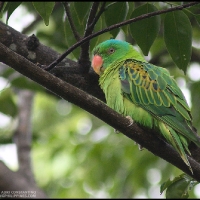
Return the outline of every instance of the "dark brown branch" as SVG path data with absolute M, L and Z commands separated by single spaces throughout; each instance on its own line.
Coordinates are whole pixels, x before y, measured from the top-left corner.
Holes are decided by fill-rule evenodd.
M 92 32 L 95 25 L 96 24 L 92 23 L 94 21 L 99 5 L 100 2 L 95 2 L 97 1 L 93 2 L 93 4 L 90 10 L 90 12 L 86 26 L 86 30 L 84 36 L 85 37 L 86 37 L 92 33 L 90 32 Z
M 190 157 L 188 159 L 190 163 L 194 173 L 193 175 L 188 168 L 182 160 L 176 151 L 168 144 L 156 137 L 154 133 L 150 130 L 146 130 L 141 128 L 135 123 L 130 126 L 129 120 L 124 117 L 107 106 L 102 102 L 92 96 L 69 84 L 38 67 L 23 57 L 17 54 L 11 50 L 0 43 L 0 58 L 4 57 L 4 63 L 11 67 L 20 73 L 38 83 L 62 98 L 72 103 L 89 112 L 121 132 L 125 135 L 144 147 L 150 151 L 154 154 L 164 159 L 179 168 L 183 171 L 191 176 L 198 181 L 200 181 L 200 164 Z
M 0 189 L 1 195 L 0 195 L 2 199 L 6 198 L 9 199 L 14 198 L 27 199 L 34 198 L 38 198 L 42 199 L 43 198 L 47 198 L 46 194 L 41 190 L 34 184 L 30 183 L 27 179 L 18 172 L 14 172 L 9 169 L 1 160 L 0 163 Z M 32 196 L 23 196 L 20 198 L 19 196 L 15 197 L 14 196 L 14 192 L 12 191 L 18 191 L 30 192 L 27 194 L 31 195 L 32 193 Z M 6 192 L 4 191 L 12 192 L 11 196 L 6 196 L 4 197 L 3 195 L 7 194 L 3 192 Z
M 106 2 L 102 2 L 102 4 L 99 10 L 99 11 L 93 21 L 91 25 L 89 26 L 94 26 L 99 19 L 101 15 L 105 10 L 105 8 Z
M 23 90 L 18 92 L 18 99 L 19 97 L 18 104 L 18 125 L 15 132 L 14 138 L 14 142 L 15 142 L 17 146 L 17 150 L 19 166 L 19 173 L 23 174 L 27 179 L 27 180 L 33 184 L 35 184 L 34 176 L 32 172 L 31 155 L 31 144 L 32 140 L 31 138 L 32 134 L 31 129 L 31 112 L 33 97 L 34 94 L 31 91 L 27 90 Z
M 80 41 L 81 38 L 79 34 L 78 35 L 78 31 L 77 31 L 73 22 L 72 16 L 71 15 L 69 6 L 68 2 L 63 2 L 63 5 L 65 9 L 68 20 L 74 36 L 76 40 L 76 41 Z
M 137 21 L 154 16 L 178 10 L 182 10 L 183 9 L 200 3 L 198 2 L 193 2 L 186 4 L 182 5 L 167 9 L 159 11 L 153 12 L 136 17 L 132 19 L 127 20 L 122 22 L 108 27 L 104 29 L 82 39 L 78 42 L 73 45 L 66 51 L 56 60 L 49 65 L 46 69 L 48 71 L 52 69 L 59 63 L 70 53 L 79 46 L 83 44 L 85 42 L 95 37 L 104 33 L 120 27 Z

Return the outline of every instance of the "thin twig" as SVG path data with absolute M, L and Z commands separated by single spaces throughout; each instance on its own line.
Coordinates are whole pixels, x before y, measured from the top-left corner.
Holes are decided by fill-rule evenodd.
M 193 6 L 197 4 L 200 4 L 199 2 L 192 2 L 187 4 L 181 5 L 176 7 L 163 10 L 149 13 L 148 14 L 144 14 L 140 16 L 136 17 L 132 19 L 127 20 L 114 25 L 112 25 L 102 30 L 92 34 L 82 39 L 73 45 L 66 51 L 56 60 L 53 62 L 47 67 L 44 69 L 48 71 L 52 69 L 60 62 L 70 53 L 79 46 L 83 44 L 85 42 L 95 37 L 104 33 L 128 24 L 144 19 L 154 16 L 178 10 L 181 10 L 188 7 Z
M 90 67 L 89 54 L 89 49 L 90 45 L 89 40 L 87 42 L 81 45 L 81 49 L 80 56 L 78 60 L 78 64 L 79 62 L 80 66 L 84 66 L 84 69 L 81 69 L 86 73 L 88 72 Z M 89 16 L 86 24 L 86 27 L 84 35 L 83 39 L 84 38 L 88 36 L 93 32 L 95 24 L 93 23 L 92 23 L 94 19 L 99 6 L 99 2 L 94 2 L 90 10 Z M 93 24 L 93 26 L 90 25 Z
M 76 41 L 80 41 L 81 38 L 77 30 L 76 29 L 72 19 L 71 12 L 70 11 L 68 2 L 63 2 L 63 5 L 65 9 L 68 20 L 72 31 L 76 40 Z
M 101 7 L 99 11 L 93 21 L 91 25 L 89 26 L 94 26 L 95 23 L 96 25 L 96 23 L 100 17 L 101 15 L 105 10 L 105 8 L 106 2 L 103 2 Z
M 93 27 L 94 27 L 95 24 L 92 25 L 94 26 L 91 26 L 92 23 L 96 15 L 97 9 L 98 11 L 99 3 L 100 2 L 94 2 L 90 10 L 90 12 L 86 26 L 86 30 L 84 36 L 84 37 L 88 36 L 88 32 L 91 32 L 92 28 Z

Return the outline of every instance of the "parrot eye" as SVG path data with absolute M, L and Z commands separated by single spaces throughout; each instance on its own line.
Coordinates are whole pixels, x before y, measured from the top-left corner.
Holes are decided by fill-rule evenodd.
M 108 50 L 108 54 L 111 54 L 115 52 L 115 49 L 113 48 L 109 48 Z

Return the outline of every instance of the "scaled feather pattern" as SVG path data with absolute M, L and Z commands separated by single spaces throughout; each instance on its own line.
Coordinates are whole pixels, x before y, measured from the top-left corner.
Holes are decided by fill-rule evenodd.
M 136 122 L 149 128 L 159 130 L 161 137 L 175 148 L 192 173 L 192 169 L 188 160 L 186 152 L 190 155 L 190 152 L 188 146 L 191 141 L 200 147 L 200 140 L 195 129 L 192 125 L 192 118 L 189 107 L 182 92 L 173 78 L 165 68 L 159 67 L 147 62 L 141 54 L 135 50 L 131 44 L 120 40 L 111 39 L 101 43 L 93 49 L 93 54 L 92 67 L 96 73 L 100 75 L 99 82 L 100 86 L 105 94 L 107 105 L 118 112 L 125 116 L 129 116 Z

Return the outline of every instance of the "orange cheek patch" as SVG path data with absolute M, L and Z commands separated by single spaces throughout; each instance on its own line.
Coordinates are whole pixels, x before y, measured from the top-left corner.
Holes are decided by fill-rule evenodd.
M 101 56 L 97 55 L 96 54 L 93 58 L 92 62 L 92 66 L 94 70 L 97 74 L 100 74 L 100 68 L 101 68 L 103 64 L 103 60 Z

